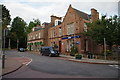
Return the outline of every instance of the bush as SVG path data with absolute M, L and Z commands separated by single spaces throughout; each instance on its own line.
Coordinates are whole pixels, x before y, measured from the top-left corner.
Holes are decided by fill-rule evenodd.
M 82 59 L 82 55 L 80 54 L 76 54 L 75 57 L 77 59 Z
M 108 56 L 112 55 L 112 51 L 108 50 L 106 50 L 106 56 Z M 104 56 L 104 51 L 101 51 L 103 52 L 99 55 Z

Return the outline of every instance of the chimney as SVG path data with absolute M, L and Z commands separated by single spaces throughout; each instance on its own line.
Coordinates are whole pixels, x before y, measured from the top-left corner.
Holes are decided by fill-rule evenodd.
M 91 20 L 94 21 L 98 20 L 99 18 L 99 12 L 97 12 L 97 10 L 93 8 L 91 10 Z

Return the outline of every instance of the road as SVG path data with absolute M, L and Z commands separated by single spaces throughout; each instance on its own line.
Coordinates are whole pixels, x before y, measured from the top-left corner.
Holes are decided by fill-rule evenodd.
M 42 56 L 39 54 L 34 54 L 27 52 L 20 52 L 13 50 L 11 51 L 6 51 L 6 55 L 12 56 L 15 57 L 26 57 L 31 59 L 32 60 L 31 63 L 26 66 L 23 67 L 19 70 L 15 72 L 5 76 L 3 77 L 12 78 L 118 78 L 118 69 L 110 66 L 108 65 L 96 64 L 80 63 L 69 61 L 61 59 L 58 58 L 60 57 L 54 57 Z

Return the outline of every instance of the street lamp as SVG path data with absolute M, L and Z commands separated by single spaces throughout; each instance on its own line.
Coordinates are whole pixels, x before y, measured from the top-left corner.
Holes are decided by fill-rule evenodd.
M 18 49 L 19 43 L 19 39 L 17 39 L 17 51 Z
M 11 43 L 10 37 L 11 39 L 10 32 L 11 28 L 10 27 L 12 26 L 9 25 L 7 26 L 8 28 L 9 37 L 8 35 L 9 40 L 8 38 L 9 42 L 8 40 L 8 48 L 10 51 L 11 47 L 10 43 L 11 45 L 10 41 Z
M 5 40 L 7 33 L 8 33 L 6 27 L 3 32 L 3 49 L 2 62 L 2 67 L 4 70 L 5 66 Z
M 106 38 L 104 38 L 104 51 L 105 61 L 106 59 Z

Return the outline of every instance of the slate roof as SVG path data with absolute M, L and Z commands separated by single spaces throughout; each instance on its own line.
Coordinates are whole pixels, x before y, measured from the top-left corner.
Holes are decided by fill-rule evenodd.
M 86 20 L 90 20 L 90 15 L 87 14 L 74 8 L 73 8 L 77 14 L 81 17 Z

